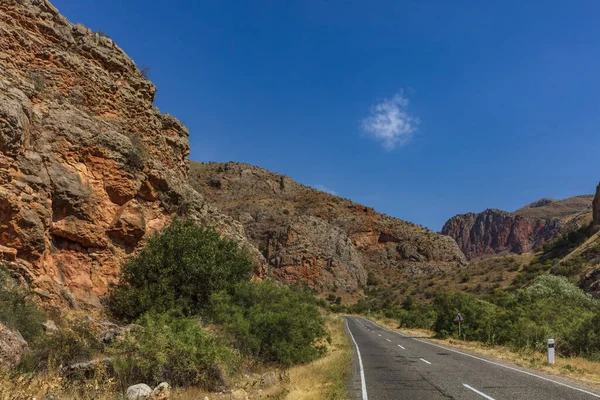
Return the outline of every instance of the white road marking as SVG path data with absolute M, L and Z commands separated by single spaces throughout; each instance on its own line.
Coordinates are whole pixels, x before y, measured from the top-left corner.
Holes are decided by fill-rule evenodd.
M 439 345 L 415 338 L 410 338 L 416 341 L 432 346 L 433 346 L 449 351 L 466 356 L 472 358 L 494 365 L 517 372 L 525 374 L 546 381 L 574 390 L 590 395 L 596 398 L 600 398 L 600 395 L 583 389 L 560 382 L 523 370 L 505 365 L 495 362 L 479 357 L 450 348 Z M 386 328 L 380 327 L 382 328 L 403 337 L 409 338 L 410 337 L 401 333 L 390 330 Z M 378 326 L 378 325 L 369 320 L 374 326 Z
M 469 389 L 485 398 L 489 400 L 495 400 L 495 399 L 485 394 L 486 393 L 481 392 L 466 384 L 464 384 L 462 385 Z
M 346 325 L 347 329 L 356 348 L 359 361 L 360 374 L 361 378 L 362 398 L 362 400 L 368 400 L 368 398 L 366 386 L 366 382 L 364 374 L 364 370 L 361 356 L 359 348 L 350 329 L 348 324 L 348 320 L 346 318 Z
M 379 337 L 381 337 L 381 334 L 378 334 Z
M 405 349 L 406 348 L 402 346 L 398 344 L 397 346 L 403 349 L 404 351 Z
M 391 340 L 389 339 L 385 339 L 389 342 L 391 342 Z
M 420 358 L 420 360 L 430 365 L 431 365 L 431 362 L 428 361 L 422 358 Z

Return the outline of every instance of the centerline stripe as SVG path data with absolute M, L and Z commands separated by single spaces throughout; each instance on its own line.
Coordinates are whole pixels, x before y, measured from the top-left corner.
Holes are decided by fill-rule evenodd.
M 463 384 L 463 386 L 469 389 L 485 398 L 489 400 L 495 400 L 495 399 L 489 396 L 482 392 L 481 392 L 466 384 Z

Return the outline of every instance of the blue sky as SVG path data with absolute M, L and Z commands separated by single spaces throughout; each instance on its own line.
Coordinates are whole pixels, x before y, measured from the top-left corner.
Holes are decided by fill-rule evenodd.
M 52 2 L 70 20 L 107 33 L 141 66 L 151 67 L 150 79 L 158 86 L 156 106 L 180 119 L 190 129 L 191 159 L 198 161 L 242 161 L 288 175 L 302 183 L 327 189 L 385 213 L 438 230 L 454 214 L 491 208 L 513 210 L 542 197 L 562 198 L 592 192 L 600 179 L 598 164 L 600 153 L 600 45 L 599 2 L 436 1 L 332 0 L 238 1 L 56 0 Z

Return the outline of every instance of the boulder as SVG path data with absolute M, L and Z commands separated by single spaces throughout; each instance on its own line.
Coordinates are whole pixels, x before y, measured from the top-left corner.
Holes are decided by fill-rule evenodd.
M 49 319 L 41 325 L 46 333 L 53 333 L 58 332 L 59 329 L 54 321 Z
M 149 398 L 153 400 L 167 400 L 170 398 L 171 394 L 171 390 L 170 385 L 166 382 L 162 382 L 153 390 Z
M 0 324 L 0 366 L 5 366 L 9 368 L 12 368 L 18 365 L 21 361 L 23 357 L 29 349 L 27 343 L 18 331 L 10 329 L 1 323 Z
M 243 389 L 236 389 L 231 392 L 231 399 L 238 400 L 248 400 L 249 398 L 247 392 Z
M 271 371 L 266 373 L 264 373 L 261 377 L 261 381 L 260 379 L 261 386 L 265 388 L 270 387 L 276 384 L 277 380 L 277 375 L 275 372 Z
M 152 393 L 152 389 L 146 384 L 141 383 L 128 387 L 126 394 L 126 398 L 129 400 L 147 399 Z
M 100 333 L 99 338 L 104 344 L 108 344 L 119 341 L 123 340 L 126 335 L 132 331 L 136 331 L 143 330 L 143 327 L 137 324 L 130 324 L 123 326 L 119 326 L 116 324 L 109 322 L 102 322 L 98 325 L 103 329 Z

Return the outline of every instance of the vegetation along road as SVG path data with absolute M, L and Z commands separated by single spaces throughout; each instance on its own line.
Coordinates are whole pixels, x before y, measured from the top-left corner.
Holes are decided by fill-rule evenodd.
M 600 399 L 600 393 L 595 393 L 591 390 L 525 370 L 508 366 L 385 329 L 364 318 L 346 317 L 347 327 L 355 347 L 356 354 L 350 390 L 352 398 L 365 400 L 368 398 L 380 400 L 391 399 L 486 399 L 490 400 L 511 399 L 543 400 L 560 399 Z

